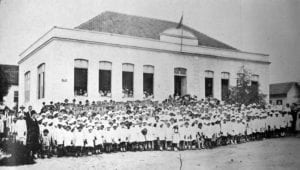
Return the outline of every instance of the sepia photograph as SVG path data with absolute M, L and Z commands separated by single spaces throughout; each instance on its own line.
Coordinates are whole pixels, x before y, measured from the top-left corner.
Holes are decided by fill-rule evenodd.
M 85 170 L 89 169 L 104 170 L 208 170 L 212 169 L 231 170 L 300 169 L 300 0 L 102 0 L 0 0 L 0 169 L 17 170 Z

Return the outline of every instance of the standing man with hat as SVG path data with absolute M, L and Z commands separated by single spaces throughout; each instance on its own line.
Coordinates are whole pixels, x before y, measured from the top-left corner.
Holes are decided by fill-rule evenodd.
M 34 158 L 36 156 L 34 156 L 37 152 L 39 148 L 39 134 L 40 136 L 38 121 L 37 123 L 36 116 L 36 111 L 32 110 L 32 106 L 29 106 L 28 108 L 28 112 L 25 113 L 25 117 L 27 129 L 27 136 L 26 145 L 28 149 L 29 153 L 28 151 L 29 156 Z

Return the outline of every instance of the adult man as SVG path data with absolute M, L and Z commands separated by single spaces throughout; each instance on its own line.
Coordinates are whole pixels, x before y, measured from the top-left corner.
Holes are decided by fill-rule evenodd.
M 25 117 L 27 129 L 27 136 L 26 145 L 29 151 L 29 156 L 34 158 L 36 156 L 34 156 L 37 152 L 39 148 L 39 134 L 40 136 L 38 121 L 37 123 L 36 117 L 36 113 L 33 109 L 32 111 L 32 106 L 29 106 L 28 108 L 28 112 L 25 113 Z

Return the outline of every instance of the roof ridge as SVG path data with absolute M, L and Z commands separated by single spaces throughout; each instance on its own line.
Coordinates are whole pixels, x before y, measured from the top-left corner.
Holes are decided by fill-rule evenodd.
M 175 24 L 179 24 L 173 21 L 161 19 L 154 18 L 145 16 L 140 16 L 132 14 L 124 13 L 117 12 L 111 11 L 106 11 L 103 13 L 113 13 L 123 15 L 140 18 L 150 19 L 163 22 L 169 22 Z M 101 15 L 100 13 L 99 15 Z
M 93 17 L 87 21 L 73 28 L 77 28 L 87 23 L 88 23 L 94 19 L 99 17 L 105 14 L 110 14 L 108 13 L 115 14 L 126 16 L 134 17 L 139 18 L 150 19 L 154 21 L 167 22 L 174 24 L 178 24 L 176 22 L 167 20 L 159 19 L 154 18 L 145 16 L 140 16 L 132 14 L 118 12 L 112 11 L 105 11 L 99 14 L 94 17 Z M 187 27 L 187 26 L 183 24 L 183 26 Z

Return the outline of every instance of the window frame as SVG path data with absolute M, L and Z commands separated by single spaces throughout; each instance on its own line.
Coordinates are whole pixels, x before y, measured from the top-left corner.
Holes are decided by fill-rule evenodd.
M 154 98 L 154 77 L 155 67 L 152 65 L 143 65 L 143 96 L 144 98 L 148 98 L 149 97 Z M 152 76 L 152 84 L 150 90 L 152 92 L 148 92 L 147 89 L 145 91 L 145 76 Z M 149 93 L 147 97 L 145 93 Z
M 31 73 L 32 72 L 29 71 L 25 72 L 24 77 L 24 83 L 25 81 L 24 86 L 24 101 L 25 103 L 30 102 L 30 85 Z
M 17 90 L 15 91 L 14 92 L 13 101 L 16 103 L 18 103 L 19 93 Z
M 99 61 L 98 79 L 98 91 L 100 96 L 103 97 L 113 97 L 111 96 L 112 94 L 111 90 L 112 88 L 112 62 L 108 61 Z M 101 76 L 100 76 L 102 71 L 105 72 L 109 71 L 110 80 L 109 85 L 109 90 L 101 89 L 100 88 L 101 86 L 100 85 L 102 81 L 99 80 L 101 80 Z M 109 91 L 111 93 L 105 93 L 105 91 Z M 102 92 L 102 93 L 100 92 L 101 90 Z M 109 65 L 106 65 L 107 64 Z
M 79 96 L 88 97 L 88 82 L 89 82 L 88 78 L 89 68 L 88 70 L 89 65 L 89 61 L 87 59 L 83 59 L 79 58 L 78 59 L 74 59 L 74 90 L 73 88 L 74 92 L 74 96 Z M 78 94 L 77 89 L 76 91 L 76 87 L 79 87 L 77 86 L 76 85 L 76 69 L 82 70 L 86 70 L 86 86 L 85 84 L 86 88 L 84 89 L 86 92 L 85 94 L 83 90 L 83 93 L 82 94 Z M 85 63 L 82 62 L 84 61 Z M 76 62 L 77 61 L 79 62 Z
M 221 100 L 227 99 L 226 98 L 227 96 L 228 98 L 229 93 L 230 81 L 230 73 L 228 72 L 221 72 Z M 225 92 L 223 90 L 223 81 L 226 81 L 224 80 L 228 81 L 227 84 L 226 94 L 224 94 Z M 226 97 L 224 99 L 224 95 L 226 95 Z
M 122 98 L 134 98 L 134 77 L 135 65 L 131 63 L 122 63 L 122 94 L 123 94 Z M 128 89 L 129 91 L 127 92 L 125 92 L 124 84 L 127 84 L 124 81 L 124 75 L 127 73 L 131 73 L 132 75 L 132 89 L 133 90 L 129 89 Z M 130 91 L 133 91 L 132 92 L 132 95 L 130 95 Z
M 38 72 L 37 77 L 37 97 L 38 99 L 42 99 L 45 98 L 45 67 L 46 69 L 45 63 L 40 64 L 37 68 L 37 74 Z M 41 79 L 42 76 L 42 81 Z
M 204 86 L 205 90 L 204 88 L 205 92 L 205 97 L 214 97 L 214 71 L 210 70 L 205 70 L 204 74 L 205 72 L 204 84 L 205 82 Z M 207 86 L 207 82 L 205 81 L 208 81 L 211 80 L 211 96 L 207 95 L 208 93 L 206 92 Z

